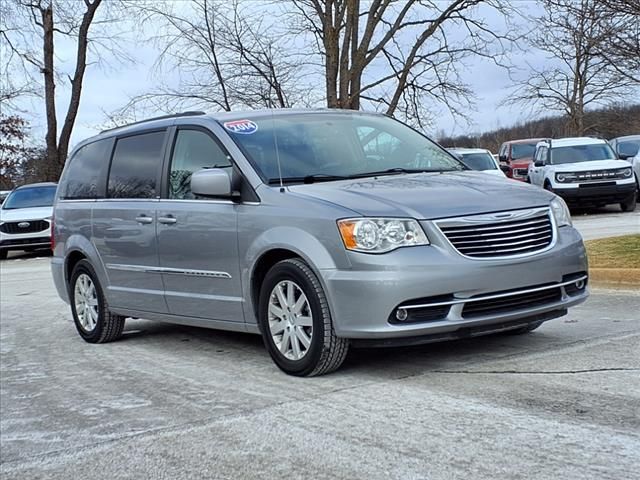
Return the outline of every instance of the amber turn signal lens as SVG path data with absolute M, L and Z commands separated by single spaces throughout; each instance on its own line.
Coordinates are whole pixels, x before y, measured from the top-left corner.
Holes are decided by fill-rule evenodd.
M 355 222 L 347 221 L 339 221 L 338 224 L 339 228 L 344 244 L 347 249 L 353 249 L 357 246 L 354 234 Z

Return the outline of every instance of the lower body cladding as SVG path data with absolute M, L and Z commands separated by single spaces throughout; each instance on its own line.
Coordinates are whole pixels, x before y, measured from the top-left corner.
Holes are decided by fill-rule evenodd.
M 623 184 L 618 184 L 614 181 L 611 182 L 585 183 L 570 188 L 564 187 L 553 188 L 553 192 L 563 198 L 568 205 L 602 205 L 619 203 L 631 200 L 636 191 L 636 187 L 635 183 L 631 182 Z
M 449 249 L 437 245 L 399 249 L 384 255 L 352 254 L 353 270 L 326 270 L 321 272 L 331 304 L 337 336 L 353 339 L 353 344 L 365 346 L 384 346 L 417 344 L 492 333 L 530 326 L 566 314 L 568 308 L 583 302 L 588 297 L 587 284 L 587 260 L 581 236 L 571 227 L 558 228 L 557 241 L 551 250 L 523 257 L 487 260 L 467 259 Z

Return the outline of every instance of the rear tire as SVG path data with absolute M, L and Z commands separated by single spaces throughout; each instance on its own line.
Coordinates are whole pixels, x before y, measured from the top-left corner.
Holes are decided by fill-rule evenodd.
M 124 327 L 125 317 L 111 313 L 108 304 L 94 269 L 87 260 L 80 260 L 75 266 L 72 273 L 69 288 L 69 295 L 74 322 L 80 336 L 89 343 L 105 343 L 118 339 L 121 335 Z
M 318 278 L 305 262 L 299 259 L 286 259 L 273 266 L 266 275 L 261 287 L 259 302 L 259 325 L 265 345 L 272 359 L 281 370 L 288 374 L 296 376 L 316 376 L 332 372 L 340 367 L 347 355 L 349 344 L 347 339 L 337 337 L 334 330 L 327 299 Z
M 620 205 L 622 211 L 625 212 L 631 212 L 635 210 L 636 209 L 637 199 L 636 193 L 634 192 L 625 202 L 621 202 Z

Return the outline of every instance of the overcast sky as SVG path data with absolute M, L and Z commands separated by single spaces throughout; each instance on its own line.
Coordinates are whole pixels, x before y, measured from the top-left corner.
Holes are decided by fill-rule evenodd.
M 72 145 L 82 139 L 97 133 L 106 122 L 105 112 L 113 112 L 122 107 L 132 96 L 149 90 L 160 83 L 154 76 L 151 68 L 158 55 L 157 49 L 141 41 L 150 32 L 142 32 L 137 25 L 130 24 L 123 27 L 126 31 L 121 36 L 121 48 L 129 53 L 133 61 L 122 63 L 108 53 L 103 60 L 104 68 L 93 64 L 87 69 L 79 113 L 72 139 Z M 451 134 L 480 132 L 511 124 L 531 117 L 531 112 L 514 107 L 498 106 L 513 83 L 506 71 L 497 66 L 490 59 L 476 58 L 467 60 L 462 79 L 472 87 L 476 95 L 476 111 L 470 112 L 471 123 L 453 119 L 449 114 L 440 114 L 429 134 L 434 135 L 441 131 Z M 34 137 L 43 136 L 45 125 L 42 100 L 22 101 L 20 106 L 31 123 Z M 56 50 L 58 66 L 63 70 L 70 70 L 73 65 L 75 45 L 57 36 Z M 526 75 L 527 63 L 538 65 L 548 61 L 539 51 L 513 54 L 511 60 L 514 65 L 522 69 L 518 75 Z M 65 88 L 56 88 L 59 116 L 59 126 L 61 127 L 68 100 L 69 91 Z M 538 8 L 536 2 L 522 1 L 518 3 L 531 12 Z M 318 84 L 319 91 L 324 88 L 324 84 Z

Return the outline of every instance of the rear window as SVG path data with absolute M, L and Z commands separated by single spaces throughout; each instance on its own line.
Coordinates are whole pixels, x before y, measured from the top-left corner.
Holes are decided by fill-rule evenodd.
M 2 209 L 6 210 L 24 208 L 43 207 L 52 206 L 54 201 L 57 187 L 53 185 L 51 186 L 31 187 L 15 190 L 7 197 L 5 202 L 2 205 Z
M 117 139 L 109 174 L 108 187 L 108 198 L 154 198 L 157 194 L 157 180 L 160 164 L 162 160 L 162 154 L 165 132 L 159 131 Z
M 109 161 L 110 149 L 112 142 L 109 138 L 86 145 L 79 149 L 71 159 L 63 180 L 60 191 L 60 197 L 66 199 L 83 199 L 103 197 L 106 173 Z

